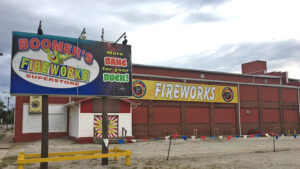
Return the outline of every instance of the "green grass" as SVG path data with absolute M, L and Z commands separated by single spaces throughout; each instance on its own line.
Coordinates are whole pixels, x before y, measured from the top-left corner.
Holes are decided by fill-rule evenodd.
M 17 157 L 18 156 L 10 156 L 12 157 L 7 157 L 3 158 L 2 162 L 0 164 L 0 168 L 5 168 L 9 166 L 10 165 L 16 165 Z

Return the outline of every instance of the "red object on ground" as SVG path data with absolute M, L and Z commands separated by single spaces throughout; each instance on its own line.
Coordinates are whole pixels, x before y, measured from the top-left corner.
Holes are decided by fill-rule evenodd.
M 174 135 L 173 133 L 173 137 L 175 140 L 178 136 L 178 134 L 176 132 Z
M 143 139 L 144 142 L 148 141 L 146 140 L 148 139 Z
M 255 136 L 252 134 L 251 133 L 250 138 L 253 138 Z
M 231 136 L 228 136 L 227 139 L 228 142 L 231 138 Z
M 202 139 L 205 140 L 205 136 L 201 136 Z

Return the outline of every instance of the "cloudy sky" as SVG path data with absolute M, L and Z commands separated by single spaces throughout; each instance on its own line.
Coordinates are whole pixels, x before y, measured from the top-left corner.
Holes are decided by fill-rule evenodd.
M 85 26 L 87 33 L 87 39 L 100 40 L 101 28 L 105 30 L 104 39 L 108 41 L 115 41 L 123 32 L 127 33 L 128 40 L 132 48 L 133 63 L 196 69 L 240 73 L 242 63 L 258 60 L 265 60 L 268 64 L 268 71 L 288 71 L 290 78 L 300 78 L 300 24 L 299 20 L 300 12 L 300 0 L 179 0 L 170 0 L 166 1 L 158 0 L 92 0 L 88 1 L 76 0 L 69 1 L 53 0 L 38 1 L 34 0 L 0 0 L 0 50 L 3 54 L 0 58 L 0 92 L 9 92 L 11 47 L 11 31 L 37 32 L 38 22 L 42 20 L 44 34 L 72 37 L 77 38 Z

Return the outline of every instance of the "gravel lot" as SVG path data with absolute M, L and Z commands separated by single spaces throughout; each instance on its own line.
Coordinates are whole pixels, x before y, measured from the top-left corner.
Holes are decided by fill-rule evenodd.
M 125 167 L 125 158 L 121 157 L 116 161 L 109 159 L 109 166 L 101 166 L 101 159 L 84 160 L 80 160 L 60 162 L 53 162 L 49 163 L 49 169 L 57 169 L 61 168 L 74 169 L 92 169 L 96 168 L 119 169 L 123 168 L 138 169 L 187 169 L 192 168 L 207 169 L 223 169 L 234 168 L 239 169 L 243 168 L 250 169 L 300 169 L 300 138 L 295 139 L 291 136 L 279 137 L 276 143 L 276 152 L 273 152 L 273 142 L 272 138 L 263 137 L 259 138 L 233 138 L 229 141 L 216 139 L 217 140 L 208 139 L 204 141 L 198 138 L 195 140 L 189 139 L 185 141 L 181 139 L 172 140 L 170 155 L 169 160 L 166 160 L 169 143 L 164 140 L 149 140 L 146 142 L 139 140 L 135 143 L 120 144 L 116 145 L 121 149 L 126 150 L 131 150 L 133 154 L 131 158 L 131 167 Z M 16 164 L 15 160 L 18 152 L 23 151 L 26 153 L 40 153 L 40 141 L 21 143 L 10 143 L 14 133 L 9 132 L 0 142 L 0 158 L 2 157 L 0 168 L 16 168 Z M 91 144 L 76 144 L 68 138 L 58 138 L 49 140 L 49 152 L 77 151 L 101 149 L 101 145 Z M 39 168 L 39 164 L 25 165 L 25 169 Z M 113 148 L 114 144 L 109 147 Z

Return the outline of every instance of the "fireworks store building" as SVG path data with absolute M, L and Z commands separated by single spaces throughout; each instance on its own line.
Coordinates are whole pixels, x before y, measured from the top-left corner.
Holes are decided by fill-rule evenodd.
M 299 123 L 300 107 L 299 91 L 300 85 L 300 80 L 288 78 L 288 72 L 267 72 L 267 65 L 265 61 L 256 61 L 242 64 L 242 74 L 164 67 L 133 64 L 132 69 L 133 74 L 132 85 L 133 98 L 109 99 L 107 104 L 109 123 L 109 137 L 114 138 L 126 135 L 136 138 L 152 138 L 163 137 L 169 134 L 176 133 L 187 136 L 195 135 L 199 136 L 238 135 L 276 132 L 277 133 L 300 133 Z M 93 142 L 93 136 L 101 138 L 102 121 L 101 116 L 102 105 L 101 98 L 80 98 L 58 97 L 49 97 L 49 138 L 69 136 L 79 143 Z M 15 134 L 14 141 L 19 142 L 37 140 L 41 139 L 41 114 L 29 112 L 30 100 L 29 96 L 17 96 L 15 114 Z

